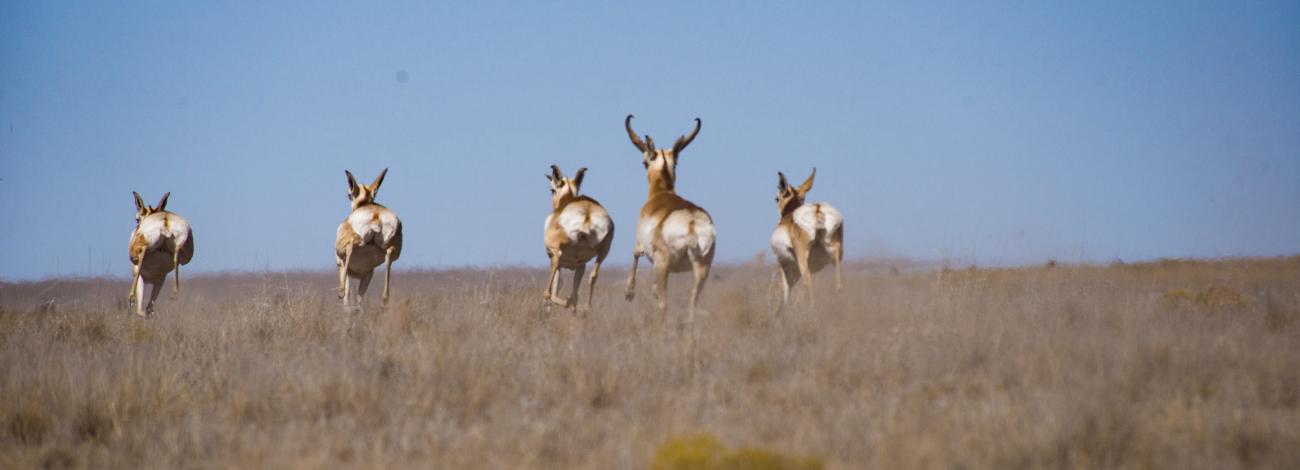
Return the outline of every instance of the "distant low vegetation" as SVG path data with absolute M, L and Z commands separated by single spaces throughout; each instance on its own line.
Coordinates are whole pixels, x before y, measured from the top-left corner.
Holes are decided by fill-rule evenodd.
M 1300 257 L 1268 259 L 1037 266 L 1029 268 L 928 270 L 860 262 L 846 264 L 844 292 L 836 295 L 828 282 L 819 282 L 816 311 L 795 294 L 793 306 L 774 316 L 777 283 L 772 266 L 717 266 L 694 325 L 683 325 L 688 278 L 675 285 L 667 323 L 659 323 L 651 295 L 624 302 L 616 268 L 601 279 L 591 316 L 584 321 L 564 310 L 543 313 L 544 270 L 406 271 L 396 278 L 389 309 L 372 299 L 363 313 L 344 312 L 336 298 L 334 273 L 201 275 L 188 278 L 183 299 L 161 302 L 150 320 L 131 316 L 124 302 L 127 280 L 62 280 L 0 284 L 0 468 L 639 468 L 672 469 L 781 468 L 1298 468 L 1300 460 Z

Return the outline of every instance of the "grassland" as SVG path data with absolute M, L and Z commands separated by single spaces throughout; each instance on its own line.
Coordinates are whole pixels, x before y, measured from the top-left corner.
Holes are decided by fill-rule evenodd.
M 329 468 L 640 468 L 682 460 L 692 444 L 737 449 L 736 455 L 776 456 L 831 468 L 1300 468 L 1300 257 L 1258 260 L 1168 261 L 1142 264 L 891 272 L 889 266 L 858 263 L 848 273 L 844 293 L 820 290 L 815 309 L 803 302 L 775 317 L 772 269 L 752 265 L 717 268 L 701 304 L 708 312 L 691 325 L 657 319 L 644 283 L 636 302 L 621 300 L 623 274 L 614 269 L 604 271 L 591 317 L 541 310 L 542 274 L 534 269 L 397 272 L 393 307 L 349 314 L 337 307 L 329 273 L 251 274 L 191 277 L 180 301 L 160 301 L 158 315 L 145 321 L 125 313 L 125 280 L 86 278 L 0 285 L 0 468 L 116 467 Z M 671 287 L 670 315 L 681 312 L 687 287 L 681 279 Z

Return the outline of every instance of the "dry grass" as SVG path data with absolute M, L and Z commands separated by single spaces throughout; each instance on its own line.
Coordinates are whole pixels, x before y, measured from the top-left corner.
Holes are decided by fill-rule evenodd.
M 619 295 L 623 272 L 603 272 L 594 315 L 582 322 L 563 311 L 541 313 L 541 271 L 518 270 L 399 273 L 394 307 L 352 315 L 336 307 L 329 273 L 193 277 L 181 302 L 161 301 L 158 316 L 144 321 L 126 314 L 122 280 L 67 280 L 0 285 L 0 468 L 122 467 L 637 468 L 673 464 L 672 449 L 704 439 L 719 462 L 789 462 L 829 468 L 1133 468 L 1297 468 L 1300 458 L 1300 258 L 927 272 L 854 269 L 841 296 L 822 290 L 817 308 L 797 307 L 776 318 L 770 314 L 770 269 L 722 267 L 704 295 L 704 314 L 691 329 L 656 321 L 644 283 L 637 301 L 627 305 Z M 674 284 L 673 311 L 681 312 L 684 284 Z

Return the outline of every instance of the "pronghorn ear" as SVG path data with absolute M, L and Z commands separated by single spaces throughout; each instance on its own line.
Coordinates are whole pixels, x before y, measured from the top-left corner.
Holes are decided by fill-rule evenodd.
M 160 199 L 158 203 L 155 207 L 155 210 L 160 211 L 164 211 L 170 194 L 170 192 L 166 192 Z
M 372 193 L 377 193 L 377 192 L 385 177 L 388 170 L 386 167 L 376 178 L 369 186 Z
M 814 181 L 816 173 L 816 168 L 814 167 L 809 177 L 799 186 L 798 191 L 801 196 L 807 193 L 813 186 Z
M 653 140 L 649 135 L 644 135 L 645 148 L 644 152 L 654 152 L 655 146 Z
M 348 193 L 350 198 L 354 196 L 357 192 L 357 186 L 358 186 L 354 177 L 348 170 L 345 170 L 345 174 L 347 178 L 348 184 Z
M 561 169 L 557 165 L 553 164 L 550 166 L 551 170 L 551 175 L 547 177 L 553 181 L 553 182 L 557 181 L 561 181 L 563 178 L 563 174 Z
M 134 201 L 138 212 L 142 212 L 146 207 L 141 196 L 138 192 L 133 192 Z
M 576 171 L 573 179 L 573 183 L 575 187 L 575 192 L 581 185 L 585 175 L 587 168 L 583 167 Z
M 778 172 L 778 178 L 779 176 L 778 185 L 778 190 L 783 193 L 788 190 L 790 186 L 785 176 L 782 172 Z

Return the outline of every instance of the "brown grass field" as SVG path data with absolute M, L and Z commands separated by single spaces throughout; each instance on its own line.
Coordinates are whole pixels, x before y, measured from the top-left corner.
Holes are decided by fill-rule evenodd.
M 0 285 L 0 468 L 781 468 L 1300 468 L 1300 257 L 1286 258 L 998 269 L 918 270 L 861 262 L 846 273 L 846 290 L 836 296 L 822 272 L 816 309 L 802 302 L 778 316 L 769 312 L 774 296 L 771 266 L 718 266 L 701 302 L 707 313 L 683 326 L 686 278 L 673 281 L 669 320 L 658 321 L 644 275 L 635 302 L 621 300 L 625 271 L 602 272 L 594 313 L 584 321 L 559 308 L 548 315 L 541 310 L 542 270 L 517 269 L 397 272 L 392 307 L 380 310 L 374 291 L 364 313 L 344 313 L 335 300 L 331 272 L 189 276 L 180 301 L 160 299 L 158 314 L 144 321 L 125 312 L 126 280 L 70 279 Z

